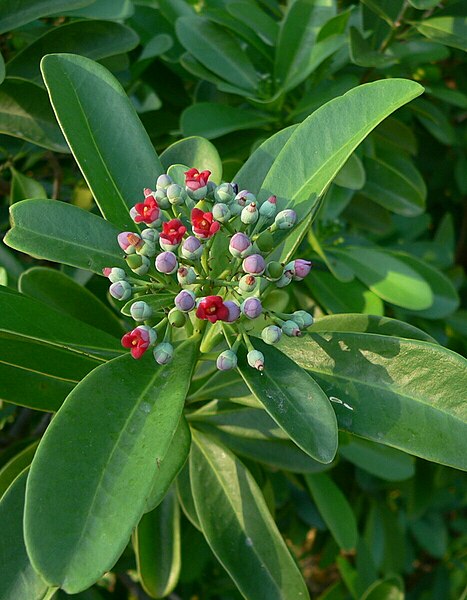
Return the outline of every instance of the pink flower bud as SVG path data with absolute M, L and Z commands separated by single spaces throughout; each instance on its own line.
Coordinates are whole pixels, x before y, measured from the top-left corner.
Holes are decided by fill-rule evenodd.
M 224 301 L 224 305 L 228 308 L 229 313 L 228 317 L 225 321 L 231 323 L 235 321 L 240 317 L 240 313 L 241 313 L 239 305 L 234 301 L 229 300 L 225 300 L 227 301 Z
M 121 232 L 117 237 L 118 242 L 120 246 L 125 253 L 130 254 L 135 253 L 137 248 L 142 247 L 143 241 L 139 235 L 135 233 L 131 232 Z
M 192 310 L 195 306 L 196 300 L 195 294 L 191 291 L 187 290 L 183 290 L 175 297 L 174 302 L 176 308 L 183 312 L 188 312 Z
M 243 270 L 247 273 L 254 275 L 261 275 L 265 272 L 266 264 L 264 258 L 258 254 L 253 254 L 244 259 L 242 266 Z
M 248 236 L 240 232 L 233 235 L 230 241 L 229 250 L 232 255 L 237 258 L 243 258 L 248 252 L 252 246 L 252 244 Z
M 178 268 L 178 264 L 176 256 L 173 252 L 167 251 L 163 252 L 156 257 L 155 264 L 157 270 L 162 273 L 167 274 L 171 274 L 175 272 Z
M 242 304 L 241 309 L 243 314 L 250 319 L 254 319 L 259 316 L 262 312 L 262 305 L 260 300 L 256 297 L 250 297 L 245 300 Z
M 293 280 L 300 281 L 306 277 L 309 273 L 313 264 L 309 261 L 304 259 L 295 259 L 293 268 L 294 274 Z

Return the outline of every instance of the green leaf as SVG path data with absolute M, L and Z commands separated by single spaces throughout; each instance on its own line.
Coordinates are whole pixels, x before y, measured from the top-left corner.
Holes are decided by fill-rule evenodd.
M 356 547 L 358 537 L 357 524 L 355 516 L 349 503 L 340 489 L 327 474 L 323 473 L 305 475 L 305 480 L 313 498 L 322 517 L 340 548 L 345 551 L 350 551 Z
M 68 16 L 83 17 L 89 19 L 123 20 L 132 16 L 134 12 L 134 7 L 131 0 L 97 0 L 81 8 L 69 10 L 61 14 Z
M 444 113 L 430 101 L 423 99 L 419 99 L 411 106 L 417 118 L 433 137 L 442 144 L 450 146 L 454 144 L 456 140 L 456 136 L 454 128 Z
M 134 228 L 135 225 L 129 215 L 129 208 L 142 198 L 143 187 L 153 187 L 154 181 L 163 169 L 150 140 L 124 90 L 115 78 L 102 66 L 84 57 L 65 54 L 54 54 L 44 57 L 41 63 L 41 69 L 55 113 L 75 158 L 104 217 L 112 222 L 121 229 Z
M 5 493 L 16 478 L 22 471 L 30 465 L 38 445 L 38 441 L 29 445 L 17 454 L 0 469 L 0 500 Z
M 0 398 L 8 402 L 38 410 L 53 412 L 57 410 L 76 384 L 92 370 L 101 364 L 101 360 L 78 352 L 74 349 L 58 348 L 54 343 L 40 342 L 29 338 L 4 334 L 0 334 L 0 356 L 5 357 L 0 359 L 0 378 L 2 382 L 0 393 Z
M 372 333 L 380 335 L 394 336 L 404 338 L 424 341 L 436 344 L 436 340 L 420 329 L 402 321 L 382 316 L 355 314 L 341 314 L 328 316 L 315 320 L 313 324 L 313 333 L 320 332 L 345 332 Z
M 44 341 L 55 346 L 67 348 L 77 352 L 84 351 L 96 354 L 116 356 L 114 355 L 123 351 L 117 338 L 103 331 L 65 314 L 53 308 L 42 302 L 0 286 L 0 331 L 38 341 Z
M 146 502 L 145 512 L 149 512 L 158 506 L 165 496 L 170 486 L 177 476 L 183 467 L 188 457 L 191 445 L 191 435 L 190 430 L 185 418 L 182 416 L 177 427 L 166 455 L 158 466 L 153 478 L 152 487 Z
M 31 142 L 37 145 L 57 152 L 68 153 L 69 148 L 58 127 L 46 93 L 42 88 L 30 82 L 12 78 L 4 81 L 0 88 L 0 132 L 15 137 Z
M 189 463 L 186 463 L 184 467 L 179 474 L 176 481 L 177 495 L 180 504 L 186 517 L 192 524 L 195 527 L 199 530 L 201 530 L 201 526 L 199 520 L 196 510 L 193 498 Z
M 211 171 L 210 179 L 220 185 L 222 178 L 222 163 L 218 152 L 215 146 L 210 142 L 202 137 L 196 136 L 192 136 L 187 138 L 177 141 L 170 145 L 160 156 L 161 163 L 166 170 L 173 164 L 181 163 L 187 165 L 191 168 L 196 168 L 200 171 L 207 169 Z
M 362 597 L 362 600 L 404 600 L 405 596 L 403 591 L 400 588 L 400 586 L 390 580 L 386 581 L 379 580 L 375 582 L 367 589 Z
M 44 55 L 60 51 L 78 54 L 97 60 L 131 50 L 138 44 L 139 39 L 135 32 L 126 26 L 116 23 L 96 20 L 92 21 L 74 21 L 61 26 L 52 28 L 34 41 L 23 50 L 14 56 L 7 66 L 9 76 L 19 77 L 30 80 L 42 86 L 42 80 L 39 65 L 41 60 Z
M 361 161 L 356 154 L 352 154 L 344 165 L 334 179 L 334 183 L 342 187 L 345 187 L 354 190 L 360 190 L 365 184 L 366 177 L 365 170 Z
M 393 58 L 372 49 L 369 43 L 357 28 L 351 26 L 350 31 L 350 55 L 352 62 L 361 67 L 376 67 L 383 68 L 392 65 L 397 61 Z
M 333 249 L 333 253 L 354 271 L 355 275 L 377 295 L 384 300 L 399 306 L 413 310 L 421 310 L 430 307 L 433 302 L 433 292 L 424 278 L 416 271 L 390 254 L 380 250 L 366 247 L 347 247 L 343 250 Z
M 143 299 L 152 308 L 155 313 L 159 312 L 163 309 L 171 306 L 173 303 L 174 294 L 169 294 L 159 293 L 157 294 L 149 294 L 135 297 L 128 301 L 121 309 L 122 313 L 127 316 L 131 316 L 131 307 L 134 303 Z
M 232 35 L 206 19 L 196 16 L 180 17 L 176 23 L 176 31 L 178 38 L 185 48 L 205 67 L 228 82 L 233 81 L 236 86 L 254 94 L 259 82 L 259 78 L 257 72 L 245 53 Z
M 467 381 L 466 359 L 440 346 L 419 341 L 365 333 L 325 333 L 303 335 L 300 341 L 282 338 L 278 347 L 300 366 L 310 372 L 328 396 L 333 398 L 333 404 L 340 428 L 365 438 L 388 445 L 432 461 L 467 470 L 467 456 L 465 452 L 466 419 L 464 397 Z
M 262 352 L 265 358 L 265 368 L 262 373 L 250 367 L 243 358 L 239 363 L 239 372 L 253 394 L 274 420 L 302 450 L 319 462 L 328 463 L 332 461 L 337 449 L 337 426 L 335 416 L 328 399 L 315 381 L 289 358 L 259 340 L 255 340 L 255 347 Z M 293 379 L 293 386 L 289 385 Z
M 450 315 L 459 307 L 460 301 L 459 296 L 453 284 L 449 278 L 441 272 L 427 263 L 417 258 L 412 255 L 400 252 L 392 252 L 391 254 L 417 272 L 424 278 L 430 287 L 433 294 L 433 300 L 431 306 L 424 310 L 417 311 L 417 315 L 424 318 L 433 319 L 439 319 L 444 318 Z
M 3 0 L 0 7 L 0 34 L 19 27 L 34 20 L 68 9 L 77 8 L 91 4 L 92 0 Z
M 202 530 L 212 550 L 246 598 L 256 598 L 260 589 L 262 597 L 272 600 L 296 600 L 309 597 L 304 581 L 281 536 L 270 514 L 261 492 L 253 478 L 238 459 L 226 449 L 202 434 L 195 432 L 190 457 L 190 471 L 193 487 L 193 495 Z
M 0 560 L 2 567 L 2 576 L 0 580 L 0 595 L 3 600 L 18 600 L 22 598 L 30 600 L 42 600 L 47 590 L 48 586 L 34 570 L 30 563 L 26 550 L 23 538 L 23 522 L 24 500 L 25 491 L 28 474 L 26 469 L 22 474 L 17 477 L 0 502 L 0 521 L 2 532 L 0 539 Z
M 415 8 L 422 10 L 433 8 L 439 4 L 439 0 L 409 0 L 409 3 Z
M 113 312 L 92 293 L 63 272 L 43 267 L 34 267 L 24 272 L 20 277 L 18 287 L 20 292 L 38 300 L 57 310 L 104 331 L 118 337 L 124 333 L 123 327 Z
M 181 118 L 181 127 L 182 131 L 185 136 L 193 135 L 200 135 L 209 139 L 213 139 L 235 131 L 246 129 L 260 128 L 265 126 L 273 120 L 272 116 L 248 109 L 213 103 L 205 102 L 193 104 L 183 111 Z
M 314 271 L 311 272 L 305 281 L 306 286 L 308 287 L 313 298 L 330 313 L 341 313 L 358 312 L 375 315 L 384 315 L 384 307 L 381 299 L 368 289 L 356 279 L 348 282 L 342 282 L 335 278 L 332 274 L 322 271 Z
M 433 17 L 429 19 L 425 19 L 416 25 L 417 30 L 423 35 L 436 42 L 466 51 L 467 51 L 467 17 L 439 16 L 441 17 Z
M 393 212 L 409 217 L 420 215 L 424 212 L 427 191 L 422 176 L 412 163 L 404 157 L 391 152 L 374 158 L 366 157 L 365 165 L 367 176 L 366 184 L 361 193 L 375 202 Z
M 204 80 L 215 84 L 218 88 L 220 90 L 224 92 L 242 96 L 249 96 L 250 92 L 225 82 L 222 78 L 215 74 L 205 67 L 202 63 L 198 61 L 190 54 L 187 52 L 180 57 L 180 62 L 184 69 L 193 75 L 198 79 Z
M 286 91 L 291 89 L 308 76 L 307 65 L 310 55 L 310 49 L 314 46 L 319 29 L 327 20 L 335 15 L 336 11 L 332 1 L 323 2 L 319 4 L 309 0 L 295 0 L 289 7 L 280 28 L 276 51 L 275 68 L 275 76 L 281 83 L 281 87 Z
M 12 167 L 10 167 L 11 175 L 12 173 L 10 199 L 10 204 L 13 204 L 19 201 L 29 198 L 46 198 L 47 196 L 44 187 L 38 182 L 32 178 L 24 175 Z
M 170 594 L 177 584 L 181 569 L 180 532 L 180 517 L 179 506 L 175 492 L 171 490 L 165 497 L 161 504 L 154 510 L 144 515 L 135 531 L 134 545 L 139 579 L 144 590 L 153 598 L 164 598 Z
M 12 227 L 3 240 L 8 246 L 37 258 L 62 263 L 101 274 L 104 267 L 114 266 L 122 268 L 127 267 L 116 239 L 120 230 L 109 222 L 80 208 L 63 203 L 50 200 L 25 200 L 12 206 L 10 210 L 11 223 Z
M 339 454 L 350 462 L 375 476 L 388 481 L 401 481 L 406 480 L 414 476 L 415 472 L 415 462 L 413 457 L 396 449 L 362 439 L 353 436 L 348 443 L 340 443 L 339 448 Z
M 35 568 L 50 584 L 60 586 L 68 593 L 76 593 L 87 588 L 111 568 L 126 546 L 132 530 L 141 517 L 157 466 L 157 460 L 163 460 L 178 424 L 198 350 L 198 340 L 190 339 L 178 346 L 172 364 L 161 367 L 155 365 L 151 355 L 135 362 L 129 354 L 111 361 L 95 370 L 75 388 L 45 433 L 32 464 L 28 484 L 25 513 L 25 536 L 28 553 Z M 50 552 L 51 546 L 61 551 Z
M 245 1 L 229 2 L 226 6 L 227 11 L 237 20 L 243 23 L 255 33 L 262 41 L 270 46 L 275 46 L 279 30 L 277 22 L 264 11 L 255 4 Z
M 5 65 L 3 57 L 1 53 L 0 54 L 0 84 L 3 83 L 3 82 L 5 78 Z

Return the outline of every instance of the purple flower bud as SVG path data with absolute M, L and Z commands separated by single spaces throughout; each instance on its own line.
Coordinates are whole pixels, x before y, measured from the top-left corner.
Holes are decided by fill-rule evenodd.
M 197 237 L 193 236 L 190 236 L 184 240 L 181 249 L 181 253 L 183 257 L 189 260 L 195 260 L 199 259 L 203 252 L 203 245 Z
M 122 281 L 117 281 L 112 284 L 109 289 L 111 296 L 118 300 L 124 301 L 129 299 L 132 294 L 132 288 L 129 282 L 125 280 L 120 280 Z
M 280 340 L 282 335 L 282 331 L 279 327 L 275 325 L 270 326 L 266 327 L 261 331 L 261 336 L 264 342 L 271 345 L 276 343 Z
M 302 335 L 301 334 L 300 329 L 298 325 L 295 321 L 291 320 L 287 320 L 282 326 L 282 329 L 283 333 L 290 337 L 294 337 Z
M 177 272 L 177 278 L 180 285 L 190 285 L 194 283 L 197 277 L 195 270 L 191 267 L 187 267 L 182 265 Z
M 167 251 L 163 252 L 156 257 L 155 264 L 157 270 L 162 273 L 167 274 L 173 274 L 177 270 L 178 266 L 177 258 L 173 252 Z
M 274 222 L 277 228 L 281 230 L 286 229 L 290 229 L 295 225 L 297 218 L 295 211 L 290 209 L 286 209 L 278 213 L 275 218 Z
M 260 371 L 264 371 L 264 355 L 260 351 L 256 350 L 250 350 L 247 355 L 247 361 L 250 366 Z
M 242 266 L 243 270 L 247 273 L 254 275 L 261 275 L 265 272 L 266 264 L 264 258 L 259 254 L 253 254 L 244 259 Z
M 306 277 L 309 273 L 313 264 L 309 261 L 304 259 L 296 259 L 294 262 L 294 275 L 293 280 L 300 281 Z
M 241 306 L 241 310 L 244 315 L 250 319 L 254 319 L 259 316 L 262 312 L 262 305 L 260 300 L 256 297 L 249 297 L 243 302 Z
M 235 301 L 227 300 L 225 302 L 224 300 L 224 305 L 228 308 L 229 312 L 228 318 L 225 321 L 230 323 L 236 321 L 240 316 L 240 307 Z
M 237 258 L 241 258 L 245 257 L 252 246 L 252 244 L 248 236 L 243 233 L 239 232 L 233 235 L 230 241 L 229 250 L 232 255 Z
M 124 252 L 128 254 L 132 254 L 136 252 L 136 248 L 142 246 L 143 242 L 140 236 L 132 232 L 123 232 L 117 235 L 118 243 Z
M 120 268 L 116 267 L 107 267 L 102 270 L 102 271 L 105 277 L 106 277 L 113 283 L 126 279 L 126 274 L 124 270 Z
M 153 351 L 153 355 L 155 359 L 158 364 L 163 365 L 167 364 L 172 361 L 174 350 L 173 345 L 167 342 L 162 342 L 164 343 L 159 344 L 155 347 Z
M 196 299 L 195 294 L 191 291 L 187 290 L 183 290 L 175 297 L 174 301 L 175 305 L 180 311 L 185 312 L 189 312 L 194 308 L 196 303 Z
M 217 364 L 216 362 L 217 369 L 222 371 L 234 369 L 237 365 L 237 357 L 235 353 L 231 350 L 226 350 L 220 354 L 217 359 Z
M 153 313 L 152 308 L 146 302 L 142 301 L 137 301 L 132 304 L 130 308 L 130 312 L 132 317 L 135 321 L 143 321 L 151 317 Z
M 255 202 L 252 202 L 244 207 L 241 212 L 240 218 L 242 223 L 250 225 L 256 223 L 259 217 L 259 212 Z
M 256 196 L 247 190 L 243 190 L 239 192 L 238 192 L 236 196 L 235 197 L 235 201 L 242 207 L 243 207 L 256 201 Z

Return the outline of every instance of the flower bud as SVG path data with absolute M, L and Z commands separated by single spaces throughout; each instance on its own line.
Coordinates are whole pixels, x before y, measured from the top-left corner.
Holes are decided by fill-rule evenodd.
M 258 317 L 262 312 L 262 305 L 260 300 L 256 297 L 249 297 L 242 303 L 241 308 L 242 313 L 249 319 L 254 319 Z
M 158 364 L 163 365 L 167 364 L 172 361 L 174 350 L 173 345 L 167 342 L 162 342 L 164 343 L 159 344 L 155 347 L 153 351 L 153 355 L 155 359 Z
M 126 257 L 127 264 L 133 272 L 139 275 L 144 275 L 148 273 L 151 264 L 149 258 L 143 255 L 137 254 L 131 254 Z
M 197 237 L 193 236 L 190 236 L 184 240 L 181 247 L 181 253 L 184 258 L 191 260 L 198 260 L 201 256 L 203 252 L 203 245 Z
M 170 204 L 175 205 L 184 205 L 187 197 L 187 194 L 184 188 L 179 185 L 174 183 L 168 186 L 166 190 L 166 194 Z
M 254 275 L 261 275 L 265 272 L 266 264 L 264 258 L 259 254 L 252 254 L 244 259 L 242 265 L 243 270 L 247 273 Z
M 137 249 L 137 253 L 146 257 L 151 258 L 155 256 L 156 252 L 156 246 L 155 242 L 149 240 L 145 240 L 140 248 Z
M 239 289 L 243 292 L 253 292 L 257 285 L 257 281 L 256 277 L 250 274 L 246 274 L 240 279 L 239 284 Z
M 234 199 L 235 195 L 232 185 L 229 183 L 223 183 L 215 188 L 214 193 L 214 198 L 216 202 L 223 203 L 229 203 Z
M 242 207 L 252 203 L 252 202 L 256 202 L 256 198 L 254 194 L 253 194 L 247 190 L 241 190 L 235 197 L 235 201 Z
M 280 340 L 282 335 L 282 329 L 275 325 L 270 326 L 266 327 L 262 330 L 261 335 L 262 338 L 265 343 L 272 345 L 276 343 Z
M 107 267 L 102 270 L 102 271 L 105 277 L 106 277 L 113 283 L 126 279 L 126 274 L 124 270 L 120 268 L 116 267 Z
M 130 308 L 130 312 L 132 317 L 135 321 L 142 321 L 146 320 L 152 316 L 153 312 L 152 308 L 146 302 L 142 301 L 137 301 L 132 304 Z
M 307 312 L 303 310 L 299 310 L 294 312 L 292 316 L 294 321 L 295 321 L 301 330 L 307 328 L 313 324 L 314 320 L 313 316 Z
M 295 321 L 291 320 L 287 320 L 282 326 L 282 329 L 283 333 L 290 337 L 294 337 L 302 335 L 301 334 L 300 329 L 298 325 Z
M 185 313 L 181 311 L 177 308 L 172 308 L 168 314 L 168 320 L 171 326 L 179 328 L 182 327 L 186 324 L 187 317 Z
M 194 292 L 187 290 L 183 290 L 175 297 L 174 302 L 177 309 L 183 312 L 188 312 L 192 310 L 195 306 L 196 302 L 196 298 Z
M 131 232 L 123 232 L 117 235 L 117 239 L 118 243 L 122 249 L 127 254 L 135 254 L 137 247 L 141 247 L 143 243 L 142 239 L 138 234 Z
M 206 185 L 207 189 L 206 195 L 205 197 L 212 202 L 215 202 L 215 198 L 214 194 L 217 187 L 215 183 L 213 181 L 209 180 Z
M 213 218 L 217 221 L 223 223 L 229 220 L 230 216 L 231 216 L 231 212 L 227 204 L 222 203 L 218 203 L 213 206 L 212 210 Z
M 157 270 L 162 273 L 167 274 L 172 274 L 176 271 L 178 267 L 178 263 L 177 258 L 173 252 L 167 251 L 163 252 L 156 257 L 155 264 Z
M 166 210 L 170 207 L 170 203 L 165 190 L 161 189 L 158 189 L 155 194 L 156 199 L 158 204 L 160 208 Z
M 155 229 L 147 228 L 148 229 L 144 229 L 141 233 L 141 238 L 145 241 L 154 242 L 154 243 L 158 241 L 160 233 L 156 230 Z
M 277 281 L 282 277 L 284 270 L 282 264 L 276 261 L 272 261 L 267 264 L 265 272 L 266 277 L 272 281 Z
M 177 278 L 180 285 L 190 285 L 194 283 L 197 277 L 195 270 L 191 267 L 187 267 L 182 265 L 177 272 Z
M 156 182 L 156 189 L 159 191 L 166 191 L 169 186 L 173 184 L 173 180 L 170 176 L 166 174 L 161 174 L 158 178 Z
M 242 209 L 240 218 L 242 223 L 250 225 L 256 223 L 259 217 L 259 213 L 255 201 L 246 206 Z
M 117 281 L 113 283 L 109 288 L 110 295 L 115 299 L 123 301 L 127 300 L 131 297 L 132 293 L 132 287 L 129 282 L 125 280 L 120 280 L 122 281 Z
M 276 215 L 277 209 L 276 200 L 276 196 L 272 195 L 262 204 L 259 210 L 260 215 L 268 219 L 272 218 Z
M 250 239 L 244 233 L 238 232 L 233 235 L 230 241 L 229 246 L 229 250 L 232 255 L 237 258 L 242 258 L 247 256 L 248 252 L 252 246 Z
M 309 273 L 313 264 L 309 261 L 304 259 L 296 259 L 293 263 L 293 270 L 294 274 L 293 279 L 296 281 L 300 281 L 306 277 Z
M 228 312 L 229 310 L 228 316 L 225 320 L 226 322 L 231 323 L 235 321 L 239 318 L 241 313 L 240 308 L 240 307 L 237 302 L 230 300 L 226 300 L 225 302 L 224 300 L 224 305 L 228 308 Z
M 282 276 L 275 283 L 277 287 L 281 288 L 285 287 L 291 283 L 293 277 L 293 273 L 289 270 L 284 270 L 284 272 Z
M 274 243 L 274 239 L 272 233 L 267 229 L 256 238 L 255 243 L 259 251 L 269 253 L 273 248 Z
M 260 371 L 264 371 L 264 355 L 260 351 L 256 350 L 250 350 L 247 355 L 247 361 L 250 366 Z
M 295 225 L 297 218 L 295 211 L 290 209 L 287 209 L 280 212 L 276 215 L 274 223 L 278 229 L 283 230 L 292 228 Z
M 218 370 L 224 371 L 229 370 L 236 368 L 237 364 L 237 356 L 234 351 L 229 349 L 224 351 L 218 356 L 216 364 Z

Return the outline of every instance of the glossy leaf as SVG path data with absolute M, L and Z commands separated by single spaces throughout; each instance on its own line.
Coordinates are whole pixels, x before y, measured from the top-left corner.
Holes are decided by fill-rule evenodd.
M 0 469 L 0 499 L 6 492 L 16 478 L 23 470 L 29 466 L 37 448 L 38 442 L 34 442 L 19 452 Z
M 203 65 L 217 75 L 228 81 L 234 81 L 236 86 L 253 93 L 257 87 L 259 81 L 258 76 L 254 67 L 233 36 L 207 20 L 198 16 L 194 17 L 187 16 L 176 20 L 176 30 L 178 38 L 186 49 Z
M 132 16 L 134 12 L 134 7 L 131 0 L 97 0 L 81 8 L 69 10 L 67 10 L 64 14 L 68 16 L 83 17 L 91 19 L 123 20 Z
M 96 60 L 131 50 L 138 44 L 138 37 L 134 31 L 122 24 L 103 21 L 94 20 L 92 21 L 73 21 L 59 27 L 54 27 L 38 38 L 14 56 L 7 66 L 9 76 L 18 77 L 31 80 L 42 86 L 42 80 L 39 65 L 41 60 L 44 55 L 56 52 L 68 52 L 78 54 Z
M 69 148 L 57 124 L 46 93 L 42 88 L 30 82 L 19 79 L 10 78 L 3 82 L 0 89 L 0 132 L 9 135 L 20 138 L 56 152 L 69 153 Z
M 357 545 L 358 534 L 356 518 L 349 503 L 340 489 L 327 474 L 323 473 L 317 474 L 309 474 L 305 476 L 305 480 L 320 513 L 340 548 L 345 551 L 351 551 Z
M 5 65 L 3 57 L 1 53 L 0 54 L 0 84 L 3 83 L 5 76 Z
M 361 161 L 356 154 L 352 154 L 334 179 L 334 183 L 340 186 L 355 190 L 361 189 L 365 184 L 366 177 L 365 170 Z
M 122 252 L 117 242 L 117 237 L 121 230 L 99 217 L 79 208 L 65 203 L 48 200 L 26 200 L 11 206 L 10 213 L 12 227 L 4 238 L 5 243 L 16 250 L 29 254 L 34 257 L 55 262 L 59 262 L 101 274 L 104 267 L 114 266 L 124 268 L 126 264 L 122 257 Z
M 228 11 L 234 18 L 243 23 L 248 27 L 264 42 L 270 46 L 274 46 L 276 42 L 278 33 L 278 27 L 277 22 L 264 11 L 255 4 L 245 1 L 236 1 L 227 3 L 226 7 Z
M 164 169 L 168 169 L 173 164 L 179 163 L 187 165 L 191 168 L 196 168 L 200 171 L 207 169 L 211 171 L 210 179 L 220 185 L 222 178 L 222 163 L 218 152 L 215 146 L 207 140 L 198 136 L 192 136 L 173 143 L 159 156 Z
M 43 267 L 33 267 L 23 273 L 19 279 L 18 288 L 21 293 L 34 298 L 48 305 L 48 306 L 113 335 L 119 337 L 124 334 L 124 329 L 113 312 L 93 294 L 86 288 L 61 271 Z
M 82 7 L 91 4 L 94 0 L 3 0 L 0 9 L 0 34 L 19 27 L 36 19 L 50 15 L 66 9 Z
M 2 532 L 0 539 L 0 561 L 2 573 L 0 579 L 0 595 L 3 600 L 17 600 L 21 598 L 32 600 L 42 600 L 47 590 L 48 586 L 34 570 L 27 555 L 23 537 L 23 522 L 24 500 L 25 491 L 28 474 L 26 469 L 22 474 L 17 477 L 14 482 L 2 498 L 0 504 L 0 520 Z
M 290 359 L 273 348 L 256 339 L 255 348 L 260 350 L 265 358 L 265 368 L 262 373 L 250 367 L 243 358 L 239 363 L 239 371 L 250 390 L 274 420 L 302 450 L 319 462 L 328 463 L 334 458 L 337 447 L 337 426 L 334 414 L 328 399 L 316 382 Z M 293 380 L 293 387 L 289 384 Z
M 164 598 L 170 594 L 177 584 L 181 568 L 180 533 L 180 511 L 175 491 L 171 490 L 165 497 L 161 504 L 154 510 L 144 515 L 137 527 L 135 535 L 134 543 L 139 579 L 144 590 L 153 598 Z
M 258 486 L 250 474 L 238 459 L 225 448 L 204 435 L 196 432 L 190 458 L 190 471 L 197 514 L 204 534 L 213 552 L 232 578 L 243 595 L 248 598 L 258 597 L 258 590 L 269 600 L 296 600 L 309 598 L 304 581 L 273 520 Z
M 419 341 L 366 333 L 324 333 L 303 335 L 299 344 L 292 340 L 282 338 L 278 348 L 298 364 L 310 372 L 328 396 L 332 397 L 340 428 L 365 438 L 388 445 L 432 461 L 467 470 L 464 438 L 467 430 L 465 408 L 463 397 L 467 384 L 467 364 L 464 358 L 440 346 Z
M 438 16 L 422 20 L 416 27 L 421 34 L 436 42 L 467 51 L 467 17 Z
M 120 84 L 104 67 L 84 57 L 66 54 L 47 55 L 41 62 L 41 69 L 56 116 L 93 195 L 104 217 L 120 228 L 131 229 L 136 227 L 129 215 L 128 209 L 143 198 L 143 187 L 154 187 L 154 182 L 163 169 L 150 140 L 129 100 Z
M 163 461 L 178 424 L 197 353 L 198 343 L 191 338 L 177 347 L 172 364 L 161 367 L 155 366 L 151 355 L 136 361 L 128 354 L 99 367 L 73 391 L 45 433 L 32 464 L 28 484 L 25 513 L 25 537 L 29 555 L 34 566 L 50 584 L 59 586 L 69 593 L 76 593 L 92 585 L 103 573 L 111 568 L 126 546 L 131 532 L 144 511 L 145 499 L 150 490 L 158 459 Z M 50 553 L 51 546 L 61 551 Z
M 395 62 L 394 58 L 372 49 L 370 44 L 356 27 L 350 27 L 350 55 L 352 62 L 359 66 L 372 68 L 376 67 L 383 68 L 391 65 Z
M 19 201 L 30 198 L 46 198 L 47 196 L 44 187 L 36 180 L 21 173 L 12 167 L 10 169 L 12 176 L 11 183 L 10 204 L 13 204 Z
M 270 115 L 264 114 L 243 108 L 213 103 L 201 102 L 192 105 L 183 111 L 181 119 L 181 127 L 182 131 L 185 136 L 193 136 L 200 135 L 210 139 L 216 138 L 238 130 L 260 128 L 271 122 L 272 118 Z
M 431 306 L 433 302 L 433 293 L 425 279 L 415 270 L 388 253 L 376 249 L 363 247 L 347 247 L 345 251 L 333 250 L 334 254 L 347 265 L 352 268 L 356 276 L 376 294 L 381 298 L 396 305 L 413 310 L 422 310 Z
M 201 531 L 201 527 L 196 510 L 193 498 L 189 463 L 187 462 L 179 474 L 176 481 L 177 497 L 185 515 L 195 528 Z

